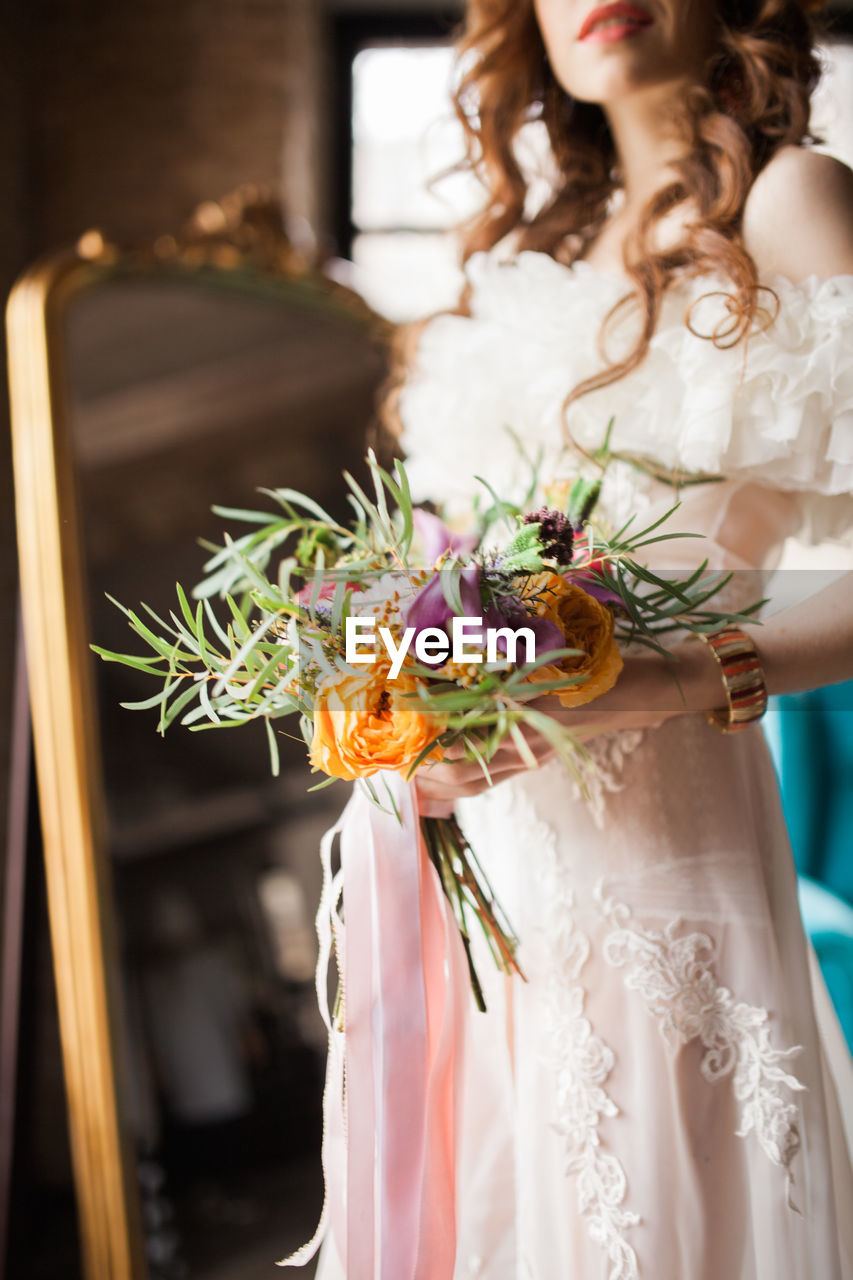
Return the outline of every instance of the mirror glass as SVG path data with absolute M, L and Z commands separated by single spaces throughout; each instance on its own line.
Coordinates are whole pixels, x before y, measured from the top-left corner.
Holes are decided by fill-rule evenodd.
M 307 796 L 312 781 L 295 721 L 281 721 L 281 777 L 272 778 L 263 725 L 195 734 L 174 725 L 162 739 L 156 732 L 156 712 L 125 711 L 119 704 L 155 694 L 154 682 L 124 667 L 97 661 L 98 704 L 125 1014 L 121 1035 L 128 1064 L 128 1122 L 138 1156 L 149 1272 L 152 1279 L 270 1276 L 273 1263 L 312 1234 L 322 1199 L 319 1159 L 325 1033 L 316 1010 L 314 917 L 320 890 L 318 842 L 346 798 L 337 787 Z M 66 378 L 80 492 L 93 640 L 108 649 L 139 652 L 139 643 L 106 593 L 135 609 L 142 600 L 161 613 L 176 607 L 175 582 L 189 587 L 201 579 L 206 555 L 197 538 L 220 542 L 228 523 L 211 513 L 211 505 L 273 509 L 258 487 L 291 486 L 345 515 L 343 468 L 360 474 L 378 388 L 386 372 L 385 357 L 362 315 L 310 282 L 287 293 L 236 288 L 224 282 L 156 276 L 117 279 L 79 295 L 68 308 L 65 324 Z

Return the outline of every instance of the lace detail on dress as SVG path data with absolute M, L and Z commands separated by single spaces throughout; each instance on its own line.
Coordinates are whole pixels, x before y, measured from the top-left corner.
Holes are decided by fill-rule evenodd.
M 543 891 L 542 902 L 549 904 L 541 932 L 547 951 L 544 1003 L 548 1048 L 540 1060 L 555 1071 L 557 1118 L 554 1127 L 566 1142 L 566 1172 L 577 1176 L 578 1211 L 586 1218 L 589 1237 L 603 1248 L 610 1264 L 607 1280 L 640 1280 L 635 1250 L 624 1240 L 624 1229 L 640 1222 L 639 1215 L 622 1207 L 627 1187 L 626 1173 L 616 1155 L 601 1149 L 598 1127 L 602 1117 L 614 1117 L 620 1113 L 604 1087 L 615 1061 L 613 1051 L 593 1030 L 584 1013 L 585 991 L 579 977 L 590 954 L 590 939 L 577 926 L 574 916 L 574 898 L 559 860 L 555 832 L 537 818 L 531 806 L 516 793 L 516 801 L 526 809 L 520 816 L 537 852 L 537 875 Z
M 678 935 L 684 921 L 677 917 L 662 931 L 645 929 L 633 921 L 629 906 L 605 895 L 602 881 L 594 893 L 604 916 L 615 926 L 604 941 L 604 958 L 614 967 L 626 967 L 625 986 L 641 995 L 669 1042 L 686 1042 L 698 1036 L 705 1048 L 700 1070 L 709 1084 L 733 1073 L 733 1091 L 740 1108 L 741 1122 L 736 1135 L 743 1137 L 754 1131 L 763 1151 L 776 1164 L 784 1167 L 792 1186 L 791 1163 L 800 1147 L 797 1105 L 786 1099 L 784 1090 L 801 1091 L 806 1087 L 783 1068 L 784 1061 L 802 1050 L 802 1045 L 780 1050 L 771 1045 L 767 1009 L 736 1001 L 729 990 L 718 984 L 713 966 L 716 945 L 709 935 L 700 931 Z
M 573 799 L 585 801 L 597 828 L 604 830 L 605 824 L 606 792 L 616 792 L 624 789 L 624 783 L 619 780 L 626 758 L 642 741 L 646 731 L 642 729 L 625 729 L 598 735 L 585 745 L 591 759 L 579 761 L 578 766 L 583 778 L 584 787 L 576 780 L 572 779 Z

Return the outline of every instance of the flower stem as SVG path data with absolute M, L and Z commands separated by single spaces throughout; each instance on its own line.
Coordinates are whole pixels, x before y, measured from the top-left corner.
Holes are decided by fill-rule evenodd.
M 496 900 L 484 872 L 455 818 L 421 818 L 421 825 L 426 847 L 454 913 L 466 952 L 473 991 L 479 1008 L 484 1011 L 486 1007 L 481 986 L 474 967 L 467 921 L 467 910 L 472 910 L 482 929 L 487 943 L 498 968 L 509 974 L 515 973 L 526 979 L 515 956 L 517 942 L 505 914 Z
M 464 905 L 451 863 L 443 846 L 438 828 L 438 820 L 422 819 L 421 824 L 427 850 L 439 877 L 443 890 L 451 905 L 464 947 L 472 990 L 479 1010 L 484 1013 L 487 1007 L 482 989 L 473 960 L 464 912 Z

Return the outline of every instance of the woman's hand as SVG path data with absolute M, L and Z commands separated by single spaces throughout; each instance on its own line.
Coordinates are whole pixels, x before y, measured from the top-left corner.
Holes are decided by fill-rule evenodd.
M 672 716 L 700 712 L 724 703 L 724 695 L 717 663 L 704 644 L 697 639 L 676 647 L 677 664 L 654 653 L 625 655 L 622 673 L 612 689 L 581 707 L 563 708 L 555 695 L 545 695 L 528 705 L 571 730 L 581 742 L 616 729 L 656 727 Z M 422 767 L 417 774 L 416 783 L 421 813 L 425 816 L 447 816 L 458 799 L 477 794 L 530 768 L 512 739 L 506 739 L 489 763 L 490 783 L 479 764 L 462 759 L 462 746 L 450 749 L 442 761 Z M 536 730 L 519 726 L 538 767 L 552 759 L 556 751 Z M 684 699 L 672 672 L 677 673 Z
M 652 652 L 624 656 L 624 667 L 614 688 L 582 707 L 564 709 L 554 695 L 547 695 L 530 704 L 572 730 L 583 741 L 611 730 L 657 726 L 673 716 L 705 712 L 725 705 L 725 695 L 717 662 L 706 645 L 699 640 L 686 640 L 673 648 L 677 664 Z M 764 671 L 769 695 L 793 693 L 853 679 L 853 572 L 848 572 L 818 592 L 765 618 L 761 624 L 743 624 L 743 630 L 753 639 Z M 463 761 L 452 763 L 450 752 L 444 761 L 418 771 L 417 790 L 425 816 L 449 814 L 458 798 L 482 793 L 490 784 L 477 764 Z M 499 783 L 530 767 L 510 740 L 499 749 L 489 767 L 493 783 Z M 539 766 L 553 757 L 553 748 L 537 733 L 521 729 Z

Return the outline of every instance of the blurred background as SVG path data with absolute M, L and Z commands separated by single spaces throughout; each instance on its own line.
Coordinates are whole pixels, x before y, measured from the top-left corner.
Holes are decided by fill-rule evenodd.
M 380 321 L 400 322 L 455 302 L 460 278 L 451 227 L 479 204 L 478 184 L 455 175 L 429 190 L 426 181 L 460 155 L 460 131 L 448 107 L 450 39 L 461 6 L 338 0 L 0 0 L 0 280 L 4 293 L 39 255 L 76 243 L 152 246 L 167 257 L 180 236 L 223 241 L 249 219 L 254 243 L 283 244 L 298 264 L 361 294 Z M 284 745 L 282 779 L 270 779 L 263 732 L 236 745 L 228 733 L 157 739 L 151 721 L 118 708 L 128 696 L 128 672 L 102 669 L 98 689 L 124 1010 L 121 1035 L 129 1070 L 127 1123 L 134 1138 L 150 1280 L 256 1280 L 312 1232 L 321 1205 L 319 1146 L 325 1041 L 313 990 L 319 837 L 345 798 L 335 789 L 310 798 L 302 745 Z M 93 632 L 106 647 L 125 648 L 125 626 L 103 595 L 169 606 L 174 579 L 196 581 L 205 557 L 193 540 L 222 534 L 210 504 L 256 505 L 258 485 L 290 484 L 340 506 L 339 471 L 360 464 L 387 362 L 374 320 L 318 289 L 225 297 L 213 290 L 129 281 L 78 300 L 66 316 L 66 391 L 80 481 Z M 15 1280 L 75 1280 L 81 1273 L 44 878 L 24 716 L 14 713 L 17 586 L 8 431 L 5 420 L 0 455 L 0 752 L 2 821 L 9 834 L 2 878 L 5 927 L 0 1175 L 0 1275 Z M 853 1041 L 853 714 L 826 692 L 777 701 L 766 720 L 803 885 L 804 910 L 847 1035 Z M 853 164 L 853 3 L 830 8 L 814 122 L 828 149 Z M 834 546 L 808 552 L 787 546 L 783 569 L 843 570 L 852 557 Z M 529 164 L 546 163 L 535 123 L 523 142 Z

